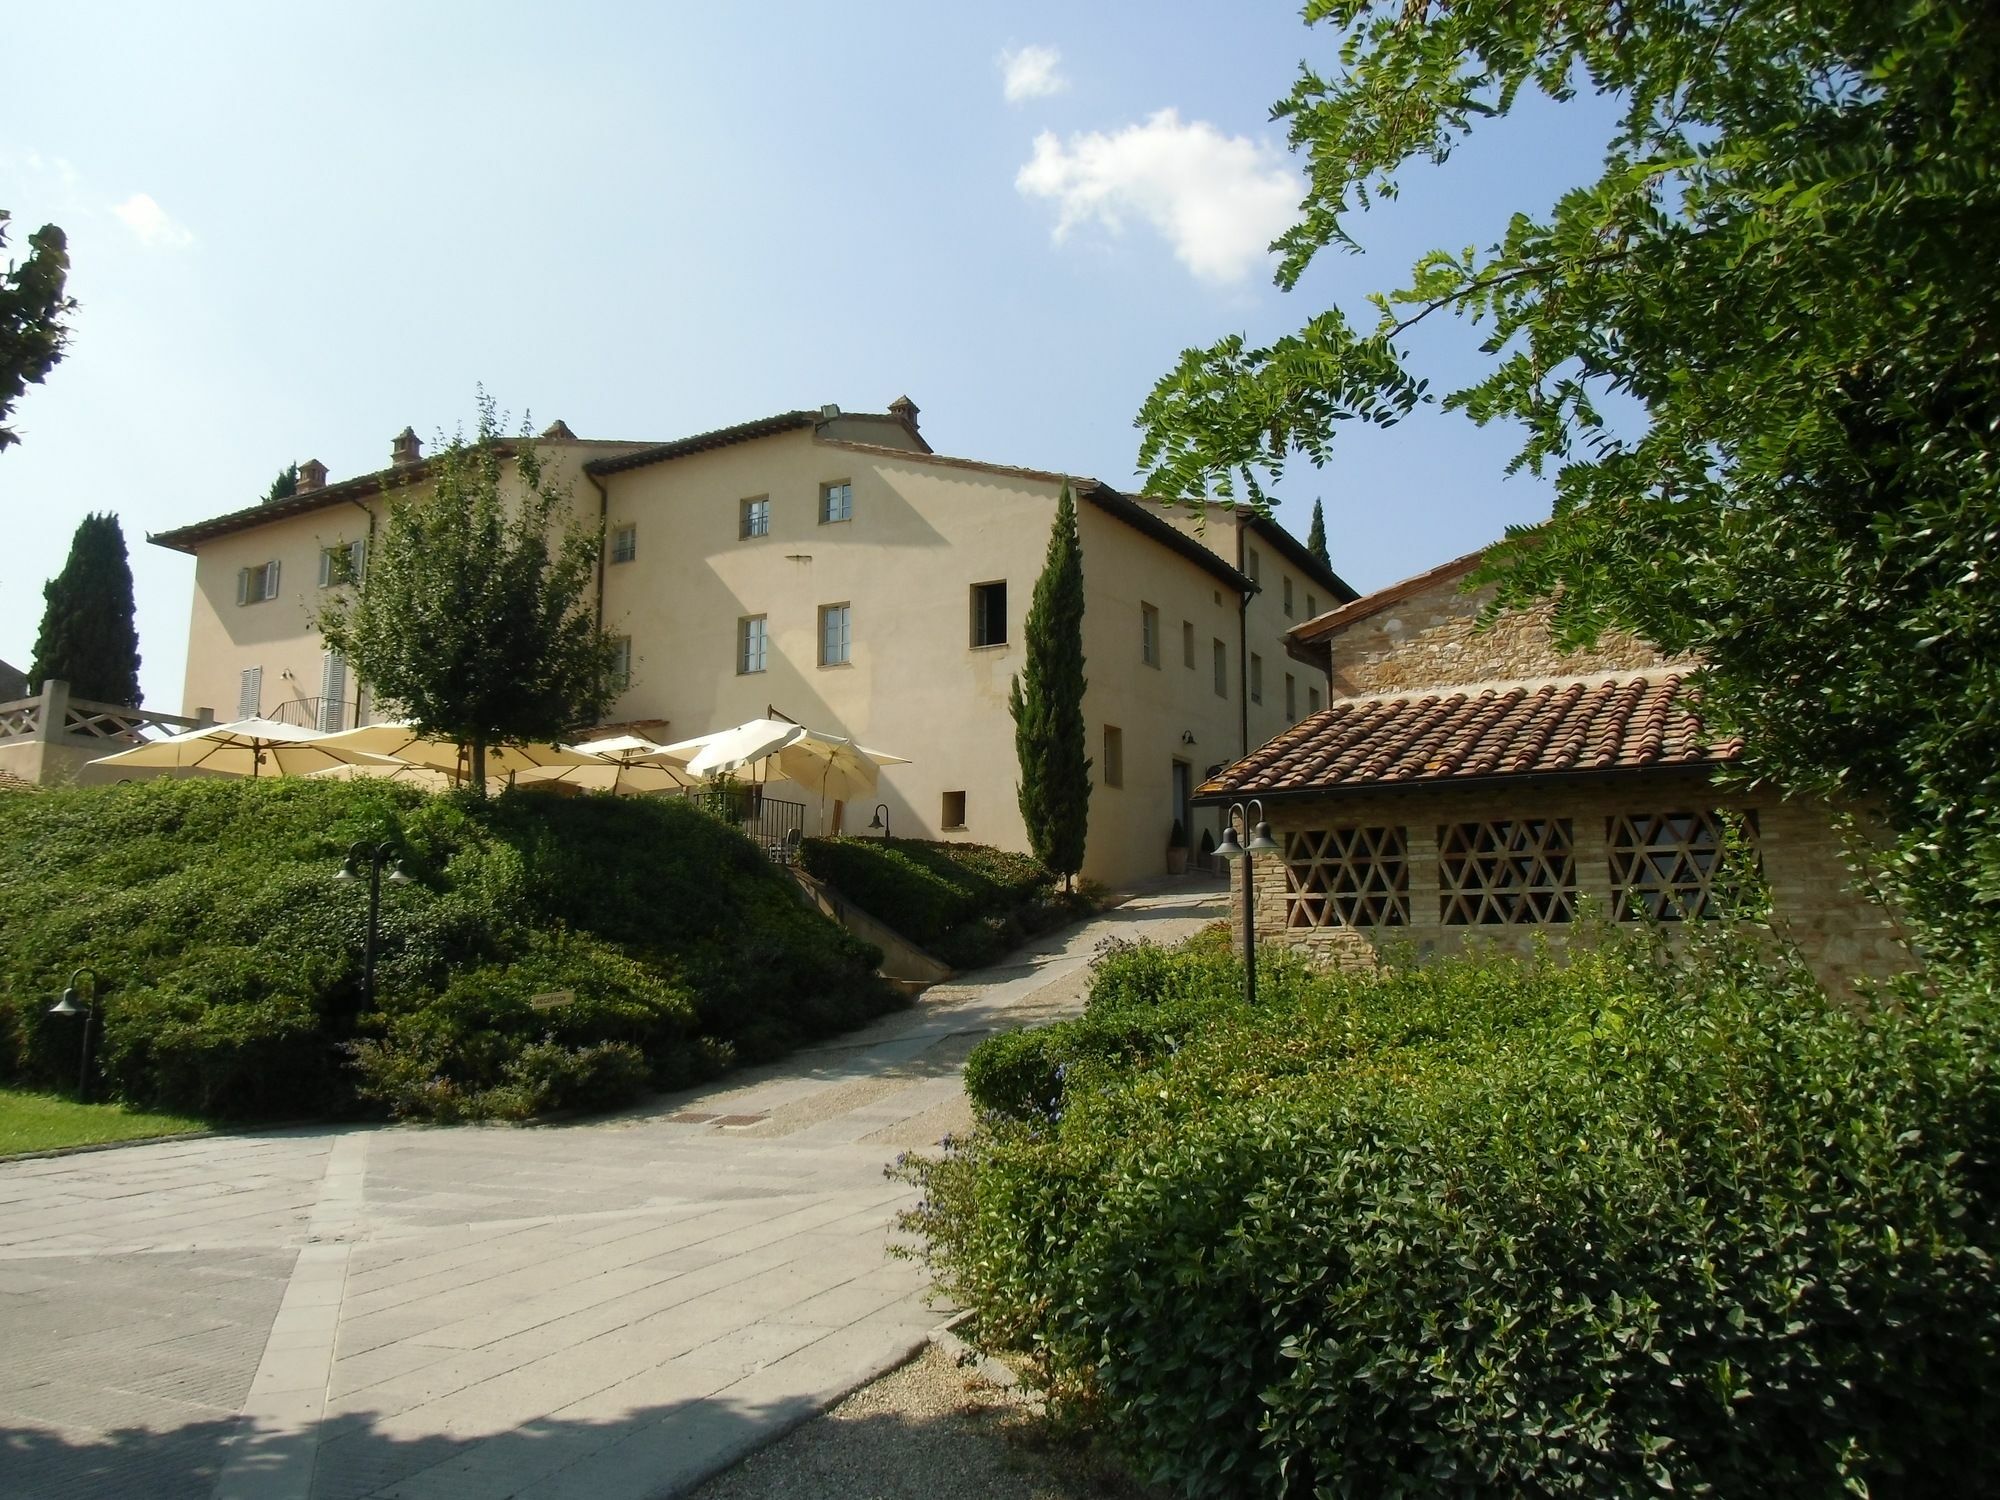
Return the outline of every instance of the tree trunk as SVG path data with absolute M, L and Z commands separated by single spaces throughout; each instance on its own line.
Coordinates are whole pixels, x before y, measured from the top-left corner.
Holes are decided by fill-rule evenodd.
M 477 796 L 486 796 L 486 746 L 484 740 L 476 739 L 470 744 L 470 779 Z

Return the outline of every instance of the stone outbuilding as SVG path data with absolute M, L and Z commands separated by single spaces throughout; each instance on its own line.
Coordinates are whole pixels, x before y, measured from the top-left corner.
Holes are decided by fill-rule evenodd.
M 1256 938 L 1303 949 L 1328 965 L 1365 968 L 1393 949 L 1428 958 L 1484 944 L 1525 953 L 1537 938 L 1563 935 L 1590 908 L 1615 922 L 1681 923 L 1713 916 L 1746 863 L 1762 869 L 1777 924 L 1828 982 L 1842 987 L 1910 967 L 1892 913 L 1857 892 L 1832 809 L 1749 788 L 1715 786 L 1715 773 L 1741 757 L 1742 744 L 1711 734 L 1701 721 L 1695 662 L 1671 659 L 1631 636 L 1608 635 L 1587 655 L 1556 648 L 1546 607 L 1508 612 L 1479 628 L 1492 589 L 1465 590 L 1475 553 L 1306 621 L 1291 634 L 1292 654 L 1329 674 L 1331 702 L 1200 786 L 1197 802 L 1225 806 L 1257 798 L 1281 851 L 1254 861 Z M 1232 909 L 1241 939 L 1243 861 L 1235 862 Z

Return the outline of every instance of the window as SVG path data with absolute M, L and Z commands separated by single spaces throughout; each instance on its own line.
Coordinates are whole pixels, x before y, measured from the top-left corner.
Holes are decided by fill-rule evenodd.
M 238 577 L 238 604 L 244 605 L 271 600 L 279 595 L 280 564 L 276 559 L 261 565 L 240 569 Z
M 1293 581 L 1290 576 L 1285 576 L 1282 581 L 1282 606 L 1284 615 L 1288 618 L 1292 618 L 1294 611 L 1294 598 Z
M 1306 618 L 1316 618 L 1319 614 L 1316 596 L 1309 591 L 1306 596 Z
M 1122 728 L 1106 725 L 1103 730 L 1102 778 L 1104 786 L 1116 788 L 1123 785 L 1123 751 Z
M 360 582 L 362 573 L 366 542 L 358 540 L 350 543 L 342 543 L 320 549 L 318 585 L 323 588 Z
M 944 792 L 942 798 L 941 828 L 947 830 L 958 830 L 966 827 L 966 792 L 962 790 Z
M 1407 926 L 1410 913 L 1408 840 L 1406 828 L 1350 826 L 1314 831 L 1288 832 L 1283 836 L 1287 879 L 1286 902 L 1287 926 L 1294 928 Z
M 819 520 L 822 524 L 852 520 L 853 506 L 851 481 L 841 481 L 821 485 Z
M 632 654 L 632 642 L 630 636 L 613 637 L 613 657 L 611 681 L 616 691 L 623 692 L 631 685 Z
M 744 499 L 740 503 L 740 537 L 744 539 L 768 535 L 770 519 L 770 501 L 768 495 Z
M 610 561 L 615 564 L 628 563 L 636 559 L 636 524 L 626 524 L 615 529 L 612 533 L 610 555 Z
M 1285 690 L 1284 709 L 1287 722 L 1294 722 L 1298 719 L 1297 708 L 1296 680 L 1293 674 L 1286 673 L 1284 678 Z
M 1157 667 L 1160 663 L 1159 614 L 1156 607 L 1142 602 L 1140 606 L 1142 660 L 1145 664 Z
M 329 651 L 325 654 L 323 662 L 322 684 L 317 727 L 323 732 L 337 732 L 347 727 L 346 718 L 347 666 L 344 658 L 337 653 Z
M 1443 825 L 1437 830 L 1441 919 L 1446 925 L 1522 925 L 1571 921 L 1577 894 L 1572 822 L 1565 818 L 1528 818 Z
M 767 645 L 767 615 L 739 618 L 737 671 L 739 675 L 759 673 L 766 671 Z
M 971 586 L 971 645 L 975 648 L 1005 645 L 1007 641 L 1006 602 L 1007 586 L 1003 580 Z
M 1263 700 L 1263 662 L 1260 655 L 1252 653 L 1249 659 L 1249 691 L 1251 702 L 1260 704 Z
M 1308 714 L 1317 714 L 1321 708 L 1321 694 L 1318 687 L 1308 687 Z
M 261 706 L 261 665 L 242 669 L 240 676 L 237 719 L 259 717 Z
M 1183 621 L 1182 637 L 1184 662 L 1185 667 L 1192 669 L 1196 666 L 1196 640 L 1195 627 L 1191 621 Z
M 1246 573 L 1253 583 L 1261 583 L 1261 559 L 1259 553 L 1253 548 L 1246 548 Z
M 820 625 L 820 642 L 819 663 L 822 667 L 849 664 L 851 647 L 851 606 L 847 603 L 821 606 L 819 613 Z
M 1716 917 L 1735 886 L 1726 868 L 1731 836 L 1748 841 L 1756 832 L 1754 812 L 1732 816 L 1707 810 L 1656 814 L 1615 815 L 1607 819 L 1606 836 L 1615 920 L 1676 922 Z
M 1213 675 L 1214 691 L 1217 696 L 1226 698 L 1228 677 L 1227 670 L 1227 649 L 1222 639 L 1213 639 Z

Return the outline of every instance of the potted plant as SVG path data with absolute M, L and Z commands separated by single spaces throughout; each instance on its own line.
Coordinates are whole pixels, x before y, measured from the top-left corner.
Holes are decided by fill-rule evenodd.
M 1177 818 L 1172 825 L 1166 848 L 1167 871 L 1169 875 L 1178 876 L 1185 873 L 1189 855 L 1189 842 L 1184 826 Z

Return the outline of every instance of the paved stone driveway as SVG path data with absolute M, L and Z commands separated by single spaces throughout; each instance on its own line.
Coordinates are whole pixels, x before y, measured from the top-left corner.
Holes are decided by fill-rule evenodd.
M 904 1356 L 940 1321 L 914 1265 L 885 1256 L 892 1215 L 909 1194 L 881 1171 L 898 1150 L 929 1145 L 964 1115 L 957 1068 L 979 1036 L 1072 1008 L 1092 949 L 1104 936 L 1178 938 L 1223 911 L 1213 888 L 1149 895 L 999 967 L 932 990 L 916 1008 L 782 1063 L 614 1120 L 556 1128 L 303 1128 L 0 1165 L 0 1496 L 7 1500 L 348 1500 L 390 1496 L 418 1500 L 632 1500 L 678 1493 Z

